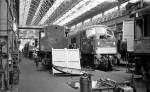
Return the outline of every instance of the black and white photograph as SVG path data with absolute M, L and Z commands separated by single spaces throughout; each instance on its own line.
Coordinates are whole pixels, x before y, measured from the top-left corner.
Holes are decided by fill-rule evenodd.
M 0 0 L 0 92 L 150 92 L 150 0 Z

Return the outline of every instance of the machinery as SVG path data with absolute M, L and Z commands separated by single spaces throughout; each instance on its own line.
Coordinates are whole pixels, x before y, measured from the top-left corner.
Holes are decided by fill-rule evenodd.
M 86 28 L 82 28 L 84 29 L 79 31 L 75 34 L 69 35 L 70 41 L 70 48 L 80 48 L 81 56 L 81 65 L 85 67 L 89 66 L 93 68 L 104 70 L 112 70 L 112 64 L 114 60 L 115 62 L 115 56 L 117 53 L 117 49 L 116 40 L 113 31 L 106 26 L 102 25 L 93 25 Z

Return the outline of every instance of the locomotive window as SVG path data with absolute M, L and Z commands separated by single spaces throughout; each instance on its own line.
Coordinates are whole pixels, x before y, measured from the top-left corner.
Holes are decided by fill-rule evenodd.
M 107 30 L 107 35 L 112 36 L 113 34 L 111 30 Z
M 99 39 L 111 39 L 113 36 L 113 32 L 111 30 L 107 30 L 107 33 L 99 36 Z
M 107 30 L 107 36 L 106 34 L 107 39 L 111 39 L 114 38 L 113 31 L 109 30 Z
M 147 15 L 144 19 L 144 37 L 146 37 L 150 36 L 150 14 L 148 17 Z
M 99 39 L 105 39 L 108 38 L 104 35 L 100 35 Z

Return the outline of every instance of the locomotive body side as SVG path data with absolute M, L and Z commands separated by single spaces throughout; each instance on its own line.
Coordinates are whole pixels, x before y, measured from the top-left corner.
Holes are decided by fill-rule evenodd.
M 70 43 L 69 48 L 74 49 L 79 48 L 80 52 L 80 58 L 81 56 L 80 60 L 81 58 L 80 62 L 81 60 L 81 66 L 86 67 L 90 66 L 88 67 L 94 67 L 94 52 L 93 54 L 94 50 L 94 47 L 93 49 L 94 44 L 92 44 L 93 40 L 91 39 L 87 39 L 86 35 L 86 31 L 84 30 L 85 31 L 81 31 L 76 34 L 69 36 L 69 41 Z
M 136 74 L 141 74 L 145 72 L 148 75 L 150 75 L 150 25 L 149 27 L 150 23 L 150 13 L 149 15 L 150 9 L 149 11 L 150 7 L 147 8 L 142 10 L 143 11 L 138 12 L 140 16 L 136 18 L 135 19 L 135 30 L 134 34 L 135 32 L 134 37 L 135 37 L 134 40 L 134 58 L 136 66 L 135 68 L 136 70 Z
M 94 43 L 93 45 L 94 40 L 92 38 L 88 39 L 86 35 L 86 30 L 80 33 L 80 38 L 81 44 L 80 42 L 81 51 L 82 53 L 89 54 L 93 54 L 94 52 Z

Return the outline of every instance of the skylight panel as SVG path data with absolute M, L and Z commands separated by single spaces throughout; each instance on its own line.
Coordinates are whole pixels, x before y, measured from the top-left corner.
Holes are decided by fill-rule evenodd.
M 42 4 L 44 1 L 45 0 L 41 0 L 39 5 L 36 11 L 35 16 L 34 16 L 32 21 L 31 23 L 32 25 L 35 20 L 37 16 Z
M 124 2 L 126 3 L 122 3 L 120 6 L 120 9 L 126 8 L 125 7 L 128 3 L 129 2 Z
M 96 15 L 91 19 L 94 20 L 98 18 L 102 17 L 102 13 Z
M 88 19 L 84 21 L 84 24 L 90 22 L 91 20 L 92 19 Z
M 113 2 L 117 0 L 82 0 L 82 1 L 69 11 L 59 19 L 52 24 L 64 25 L 69 22 L 81 15 L 95 7 L 100 4 L 104 2 L 105 1 L 109 2 Z M 74 13 L 69 17 L 65 17 L 67 16 L 73 12 L 75 11 L 75 13 Z M 82 9 L 81 7 L 79 11 L 78 8 L 79 7 L 82 6 Z M 90 1 L 91 1 L 90 3 L 86 3 Z
M 131 0 L 128 2 L 135 3 L 139 1 L 141 0 Z
M 82 25 L 82 22 L 81 22 L 76 25 L 78 27 Z
M 20 22 L 21 24 L 19 25 L 25 25 L 27 18 L 30 6 L 31 2 L 31 0 L 28 0 L 24 1 L 26 0 L 21 0 L 20 3 Z
M 114 11 L 118 10 L 118 6 L 115 7 L 110 9 L 104 12 L 104 16 L 105 15 Z
M 42 4 L 37 16 L 35 19 L 35 21 L 33 23 L 36 25 L 40 22 L 43 17 L 52 5 L 52 2 L 48 0 L 44 0 L 44 2 Z
M 43 24 L 51 15 L 57 8 L 64 0 L 56 0 L 52 6 L 41 20 L 39 23 L 39 24 Z
M 70 13 L 74 14 L 78 8 L 84 4 L 88 1 L 90 0 L 83 0 L 78 3 L 80 4 L 78 4 L 66 13 L 53 24 L 57 24 L 58 23 L 70 14 L 72 14 Z M 73 13 L 71 12 L 75 12 Z
M 25 2 L 24 0 L 20 0 L 20 7 L 19 5 L 20 9 L 20 13 L 19 11 L 20 15 L 19 13 L 20 18 L 19 22 L 21 26 L 23 23 L 23 18 L 24 14 L 23 16 L 24 12 Z

